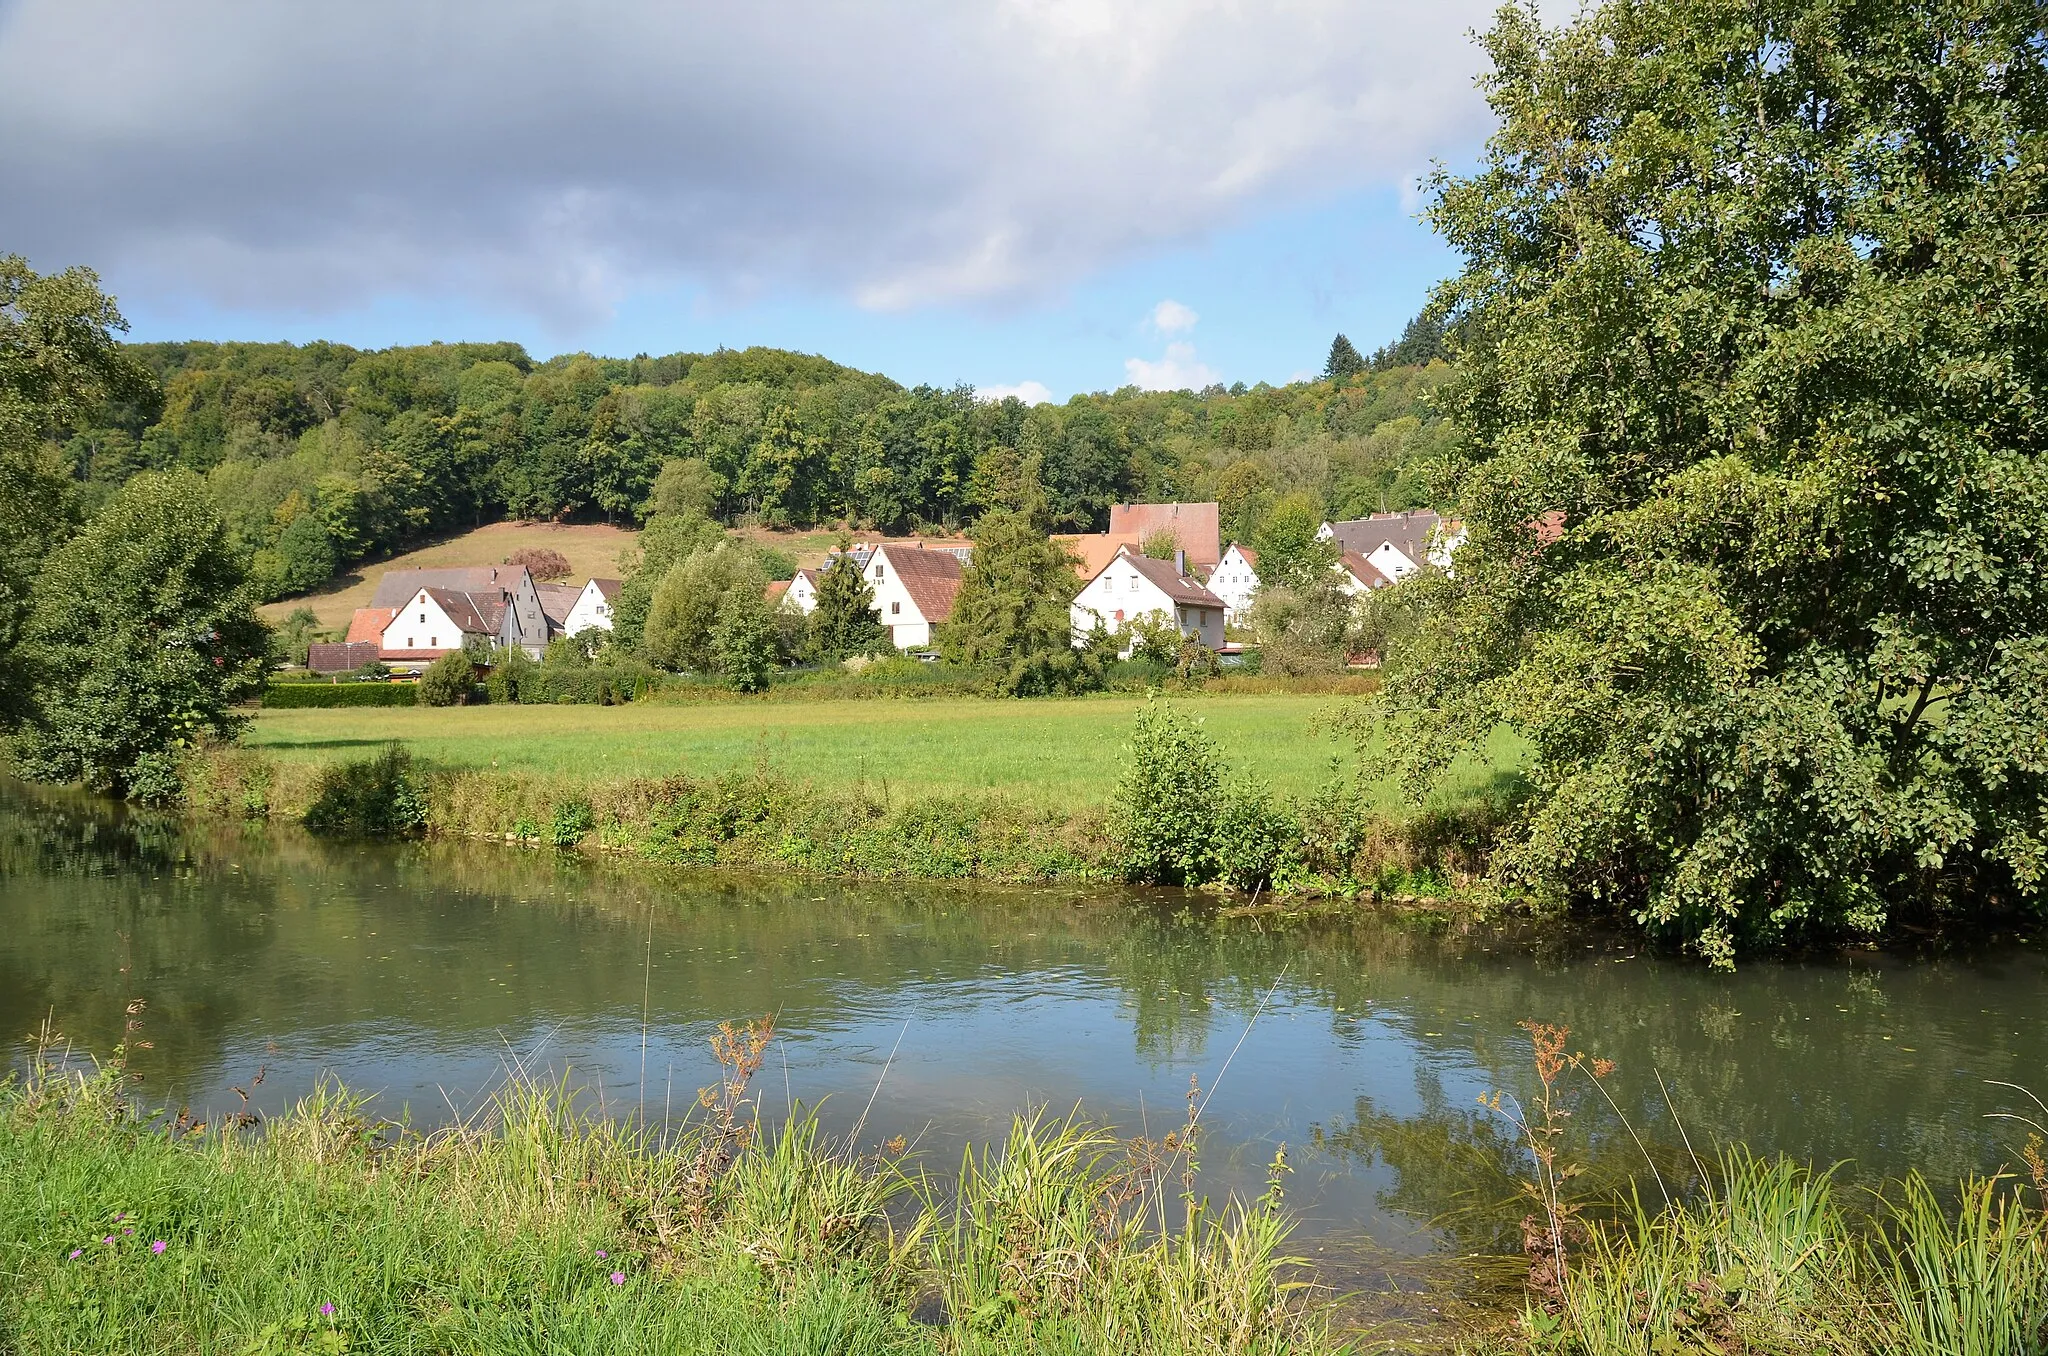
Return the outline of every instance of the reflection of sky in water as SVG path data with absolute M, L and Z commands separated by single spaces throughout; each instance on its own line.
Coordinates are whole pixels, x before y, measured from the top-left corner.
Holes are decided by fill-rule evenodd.
M 1175 922 L 1135 898 L 687 878 L 496 848 L 332 848 L 298 837 L 153 830 L 97 811 L 8 815 L 0 803 L 0 1018 L 16 1034 L 50 1014 L 89 1051 L 112 1047 L 127 997 L 147 997 L 140 1068 L 150 1103 L 232 1111 L 238 1085 L 273 1112 L 329 1072 L 422 1127 L 475 1108 L 517 1058 L 628 1113 L 640 1106 L 644 991 L 647 1114 L 680 1116 L 716 1072 L 705 1041 L 719 1020 L 777 1012 L 781 1034 L 754 1086 L 766 1111 L 827 1097 L 827 1123 L 872 1145 L 899 1133 L 917 1142 L 933 1172 L 950 1171 L 964 1142 L 999 1136 L 1017 1110 L 1084 1111 L 1130 1135 L 1179 1127 L 1192 1074 L 1208 1096 L 1202 1157 L 1208 1190 L 1257 1193 L 1276 1146 L 1289 1145 L 1292 1199 L 1314 1229 L 1364 1230 L 1391 1247 L 1417 1246 L 1416 1223 L 1506 1184 L 1477 1096 L 1530 1084 L 1523 1018 L 1569 1022 L 1577 1046 L 1621 1061 L 1614 1092 L 1659 1153 L 1677 1142 L 1652 1071 L 1664 1073 L 1699 1144 L 1732 1137 L 1825 1162 L 1849 1156 L 1874 1173 L 1917 1163 L 1937 1178 L 1996 1163 L 2005 1141 L 1982 1114 L 2005 1104 L 1986 1078 L 2048 1087 L 2048 971 L 2030 951 L 1911 964 L 1875 955 L 1809 965 L 1749 965 L 1730 978 L 1597 943 L 1533 954 L 1486 940 L 1432 941 L 1358 924 L 1274 936 L 1246 926 Z M 1639 1160 L 1602 1107 L 1573 1122 L 1592 1158 L 1633 1171 Z

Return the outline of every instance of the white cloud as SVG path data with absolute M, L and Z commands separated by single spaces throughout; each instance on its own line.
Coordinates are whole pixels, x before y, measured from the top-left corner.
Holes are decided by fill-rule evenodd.
M 1194 328 L 1199 319 L 1198 314 L 1186 305 L 1171 299 L 1164 299 L 1157 304 L 1151 313 L 1150 324 L 1162 334 L 1172 334 Z
M 983 402 L 993 403 L 1013 397 L 1028 405 L 1033 405 L 1053 402 L 1054 397 L 1049 388 L 1039 382 L 1029 380 L 1014 384 L 983 385 L 976 388 L 976 397 Z
M 1194 346 L 1186 341 L 1167 344 L 1164 356 L 1156 362 L 1134 357 L 1125 360 L 1127 383 L 1145 390 L 1199 390 L 1220 380 L 1217 373 L 1198 360 Z
M 1012 300 L 1055 291 L 1116 260 L 1195 239 L 1261 211 L 1355 189 L 1411 183 L 1433 156 L 1457 153 L 1484 125 L 1468 28 L 1483 26 L 1495 0 L 1280 0 L 1252 6 L 1233 0 L 904 0 L 879 7 L 801 0 L 762 5 L 632 0 L 597 7 L 536 0 L 251 5 L 237 0 L 0 0 L 0 241 L 46 268 L 90 262 L 131 299 L 315 310 L 405 295 L 467 296 L 546 317 L 567 333 L 595 322 L 637 289 L 688 282 L 729 298 L 785 289 L 841 297 L 872 308 Z

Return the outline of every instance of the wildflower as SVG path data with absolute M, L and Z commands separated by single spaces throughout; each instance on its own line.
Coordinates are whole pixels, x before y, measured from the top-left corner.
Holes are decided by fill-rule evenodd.
M 82 1249 L 73 1249 L 69 1254 L 67 1260 L 76 1260 L 82 1256 Z
M 611 1283 L 617 1286 L 622 1286 L 626 1279 L 625 1274 L 621 1271 L 614 1271 L 610 1276 Z
M 608 1252 L 603 1249 L 598 1249 L 595 1254 L 598 1259 L 608 1259 Z
M 103 1238 L 103 1244 L 112 1245 L 115 1241 L 115 1237 L 112 1235 L 108 1235 Z
M 123 1236 L 129 1236 L 134 1234 L 135 1230 L 133 1227 L 127 1227 L 122 1230 Z
M 334 1305 L 330 1302 L 323 1302 L 319 1307 L 320 1314 L 325 1317 L 332 1317 L 335 1311 Z
M 167 1243 L 162 1240 L 156 1240 L 151 1243 L 151 1252 L 154 1254 L 161 1254 L 167 1249 Z

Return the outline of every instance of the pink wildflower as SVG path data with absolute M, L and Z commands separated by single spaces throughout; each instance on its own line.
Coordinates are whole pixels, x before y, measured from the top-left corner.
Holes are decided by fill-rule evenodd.
M 167 1243 L 162 1240 L 156 1240 L 151 1243 L 151 1252 L 154 1254 L 161 1254 L 167 1249 Z
M 614 1271 L 610 1276 L 611 1283 L 617 1286 L 622 1286 L 626 1278 L 624 1273 L 620 1271 Z

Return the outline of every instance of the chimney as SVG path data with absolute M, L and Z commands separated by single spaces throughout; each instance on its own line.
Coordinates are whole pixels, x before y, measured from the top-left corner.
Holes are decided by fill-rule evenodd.
M 1175 557 L 1176 568 L 1179 576 L 1186 577 L 1187 573 L 1186 551 L 1177 547 Z

